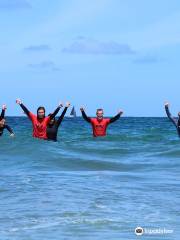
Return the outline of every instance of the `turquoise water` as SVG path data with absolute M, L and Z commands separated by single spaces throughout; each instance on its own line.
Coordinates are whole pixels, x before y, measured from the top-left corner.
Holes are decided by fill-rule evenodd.
M 15 139 L 9 138 L 7 131 L 0 139 L 0 239 L 5 240 L 14 239 L 12 240 L 87 239 L 180 239 L 180 233 L 180 141 L 172 124 L 166 118 L 123 118 L 109 127 L 107 137 L 95 139 L 91 136 L 91 127 L 80 118 L 74 119 L 65 119 L 59 131 L 59 142 L 50 142 L 31 138 L 31 125 L 27 118 L 9 118 L 8 122 L 14 129 L 16 135 Z M 145 235 L 137 238 L 134 231 L 137 226 L 148 228 L 164 228 L 175 231 L 170 234 L 153 236 Z

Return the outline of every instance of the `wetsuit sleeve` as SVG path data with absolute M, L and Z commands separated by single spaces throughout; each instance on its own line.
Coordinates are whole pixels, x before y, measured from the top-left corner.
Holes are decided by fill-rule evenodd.
M 60 117 L 58 118 L 57 123 L 58 128 L 61 123 L 65 115 L 68 108 L 66 107 L 65 107 Z
M 13 130 L 7 125 L 5 125 L 5 128 L 11 133 L 9 134 L 14 134 Z
M 55 117 L 58 113 L 61 108 L 59 105 L 54 112 L 50 115 L 50 119 L 56 118 Z
M 5 110 L 3 108 L 1 114 L 0 119 L 3 119 L 5 116 Z
M 110 119 L 110 123 L 112 123 L 118 120 L 122 114 L 121 112 L 117 114 L 117 115 Z
M 21 103 L 20 105 L 23 110 L 28 117 L 30 117 L 30 111 Z
M 86 121 L 90 123 L 91 122 L 91 118 L 90 118 L 86 115 L 85 111 L 82 111 L 82 116 L 84 119 Z
M 169 110 L 168 106 L 165 106 L 166 113 L 168 117 L 175 126 L 177 127 L 177 122 L 176 121 L 172 116 Z

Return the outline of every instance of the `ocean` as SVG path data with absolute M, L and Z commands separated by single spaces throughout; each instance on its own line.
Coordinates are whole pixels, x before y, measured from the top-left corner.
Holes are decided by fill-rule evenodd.
M 91 126 L 80 118 L 65 118 L 59 129 L 58 142 L 53 142 L 35 139 L 31 138 L 32 132 L 31 124 L 26 117 L 8 117 L 7 122 L 14 129 L 16 136 L 11 138 L 6 130 L 0 140 L 0 239 L 5 240 L 57 240 L 62 239 L 87 240 L 152 239 L 180 239 L 180 140 L 177 135 L 175 128 L 167 118 L 123 118 L 108 127 L 108 137 L 98 138 L 92 138 Z M 135 227 L 142 227 L 145 232 L 142 236 L 136 236 Z M 150 232 L 158 229 L 170 232 L 158 233 Z

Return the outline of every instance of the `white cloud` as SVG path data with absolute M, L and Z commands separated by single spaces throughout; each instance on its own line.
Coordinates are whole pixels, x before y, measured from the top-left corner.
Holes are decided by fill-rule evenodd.
M 25 48 L 23 49 L 27 52 L 33 52 L 46 51 L 51 50 L 50 46 L 48 45 L 43 44 L 39 45 L 32 45 Z
M 27 9 L 32 7 L 31 6 L 29 2 L 25 0 L 0 0 L 0 9 L 9 10 L 23 9 Z
M 122 55 L 133 54 L 134 52 L 129 45 L 125 44 L 121 44 L 114 41 L 108 42 L 103 42 L 91 39 L 81 38 L 83 37 L 81 37 L 71 44 L 69 47 L 61 49 L 63 50 L 61 51 L 67 53 L 86 54 L 105 54 Z
M 39 63 L 36 63 L 28 64 L 28 68 L 29 67 L 34 70 L 44 70 L 59 71 L 60 69 L 60 68 L 56 66 L 56 64 L 52 61 L 43 61 Z

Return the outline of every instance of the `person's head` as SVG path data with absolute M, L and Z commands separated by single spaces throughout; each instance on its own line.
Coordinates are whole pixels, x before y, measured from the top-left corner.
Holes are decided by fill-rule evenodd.
M 178 112 L 178 116 L 180 119 L 180 112 Z
M 98 120 L 102 120 L 103 119 L 103 115 L 104 115 L 103 109 L 99 108 L 98 110 L 97 108 L 96 115 Z
M 39 119 L 43 119 L 45 116 L 45 108 L 41 106 L 37 109 L 37 116 Z
M 5 124 L 5 119 L 0 119 L 0 127 L 3 127 Z
M 55 123 L 55 118 L 52 118 L 49 123 L 50 126 L 53 126 Z M 50 116 L 51 116 L 51 114 L 47 115 Z

